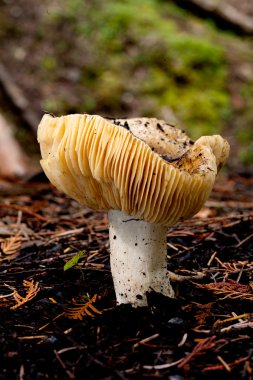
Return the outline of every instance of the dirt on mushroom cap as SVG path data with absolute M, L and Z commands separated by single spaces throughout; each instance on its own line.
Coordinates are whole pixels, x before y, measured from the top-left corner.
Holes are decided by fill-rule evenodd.
M 185 133 L 185 132 L 179 129 L 174 126 L 167 123 L 165 121 L 154 118 L 146 118 L 134 118 L 126 119 L 128 118 L 106 119 L 110 122 L 114 124 L 125 128 L 131 132 L 134 136 L 143 141 L 155 152 L 159 154 L 164 158 L 166 157 L 167 161 L 173 161 L 181 156 L 189 149 L 193 142 Z

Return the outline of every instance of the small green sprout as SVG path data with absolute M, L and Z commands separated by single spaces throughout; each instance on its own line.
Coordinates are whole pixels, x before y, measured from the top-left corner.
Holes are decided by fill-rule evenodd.
M 79 251 L 79 252 L 75 254 L 72 258 L 65 263 L 64 267 L 64 271 L 68 270 L 69 269 L 78 264 L 79 260 L 86 254 L 88 253 L 85 251 Z

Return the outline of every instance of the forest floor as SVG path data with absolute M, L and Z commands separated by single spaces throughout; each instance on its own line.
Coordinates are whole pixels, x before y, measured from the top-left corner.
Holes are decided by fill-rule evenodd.
M 1 318 L 0 335 L 1 379 L 143 379 L 168 379 L 172 380 L 195 379 L 253 379 L 253 262 L 253 178 L 238 175 L 220 179 L 205 207 L 192 219 L 179 224 L 168 230 L 168 269 L 178 274 L 189 275 L 198 274 L 198 279 L 173 284 L 176 294 L 176 299 L 169 299 L 150 293 L 148 308 L 133 309 L 128 305 L 116 306 L 110 270 L 107 215 L 83 208 L 57 191 L 41 177 L 25 183 L 10 183 L 1 181 L 0 185 L 0 302 Z M 69 262 L 74 257 L 79 257 L 78 263 Z M 64 271 L 66 262 L 70 268 Z

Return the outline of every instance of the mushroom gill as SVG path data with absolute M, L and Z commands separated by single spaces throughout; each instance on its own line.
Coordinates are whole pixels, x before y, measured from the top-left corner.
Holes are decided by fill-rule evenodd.
M 228 143 L 221 136 L 212 136 L 202 137 L 194 143 L 181 131 L 160 120 L 143 118 L 137 119 L 117 119 L 107 120 L 99 116 L 81 115 L 76 114 L 55 118 L 49 115 L 44 116 L 39 126 L 38 139 L 40 143 L 42 156 L 41 164 L 50 181 L 58 188 L 82 204 L 94 209 L 107 210 L 120 210 L 141 220 L 166 226 L 172 225 L 179 220 L 192 216 L 201 208 L 209 195 L 214 183 L 218 171 L 227 158 L 229 149 Z

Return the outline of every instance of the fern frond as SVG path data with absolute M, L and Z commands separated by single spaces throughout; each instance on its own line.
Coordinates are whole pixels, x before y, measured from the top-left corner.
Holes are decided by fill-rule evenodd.
M 87 316 L 94 317 L 97 315 L 101 315 L 103 311 L 98 310 L 93 304 L 94 303 L 101 297 L 96 294 L 89 300 L 89 301 L 83 304 L 76 304 L 75 307 L 69 307 L 65 308 L 65 316 L 66 316 L 71 319 L 78 319 L 82 320 L 84 316 Z
M 36 296 L 40 289 L 39 286 L 39 282 L 29 281 L 25 280 L 23 281 L 23 285 L 26 289 L 27 287 L 25 296 L 20 295 L 16 289 L 15 289 L 13 293 L 13 297 L 16 302 L 16 304 L 10 308 L 13 310 L 17 309 L 19 307 L 27 302 L 31 300 Z
M 4 255 L 14 255 L 19 253 L 21 246 L 21 238 L 20 233 L 19 233 L 14 236 L 6 239 L 2 242 L 1 241 L 0 248 L 1 250 Z

